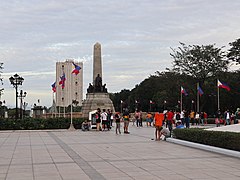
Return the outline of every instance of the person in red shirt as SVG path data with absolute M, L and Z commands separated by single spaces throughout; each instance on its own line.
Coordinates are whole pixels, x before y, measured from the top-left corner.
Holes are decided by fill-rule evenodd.
M 204 123 L 206 126 L 207 122 L 207 119 L 208 117 L 206 112 L 205 111 L 203 117 L 204 115 Z
M 174 114 L 172 110 L 171 110 L 167 112 L 167 125 L 170 132 L 170 136 L 171 138 L 172 127 Z

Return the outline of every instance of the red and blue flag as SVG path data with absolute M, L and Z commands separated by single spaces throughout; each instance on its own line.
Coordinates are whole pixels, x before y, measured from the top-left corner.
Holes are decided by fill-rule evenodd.
M 76 64 L 73 62 L 74 67 L 75 67 L 73 71 L 71 72 L 74 73 L 76 76 L 78 74 L 81 68 L 81 67 Z
M 184 94 L 186 97 L 188 94 L 185 89 L 181 86 L 181 94 Z
M 228 90 L 226 91 L 230 91 L 230 87 L 225 83 L 223 83 L 218 80 L 217 84 L 218 88 L 222 88 Z
M 52 87 L 52 91 L 55 92 L 56 92 L 56 82 L 55 82 L 51 85 Z
M 201 97 L 204 93 L 200 86 L 198 86 L 197 91 L 198 89 L 198 93 Z
M 65 86 L 65 79 L 66 81 L 65 73 L 62 73 L 64 74 L 60 77 L 59 86 L 60 84 L 63 90 Z

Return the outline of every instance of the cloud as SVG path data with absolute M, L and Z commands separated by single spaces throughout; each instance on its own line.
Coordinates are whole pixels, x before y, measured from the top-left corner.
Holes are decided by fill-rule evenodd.
M 189 44 L 215 44 L 219 47 L 223 46 L 239 38 L 240 14 L 240 1 L 236 1 L 214 0 L 210 3 L 206 0 L 186 0 L 182 1 L 176 0 L 163 1 L 155 0 L 150 1 L 148 0 L 125 0 L 115 1 L 105 0 L 97 1 L 91 0 L 87 1 L 69 0 L 43 0 L 39 1 L 27 0 L 13 0 L 9 1 L 2 1 L 0 5 L 0 19 L 1 23 L 0 36 L 0 59 L 4 64 L 4 85 L 5 91 L 2 98 L 8 99 L 9 104 L 15 105 L 12 88 L 9 84 L 8 79 L 11 75 L 17 73 L 26 79 L 22 88 L 29 91 L 28 96 L 26 99 L 30 104 L 40 98 L 43 105 L 50 106 L 52 97 L 50 85 L 55 79 L 56 62 L 71 58 L 84 62 L 84 93 L 85 95 L 88 83 L 92 81 L 92 64 L 93 46 L 96 42 L 100 42 L 102 46 L 103 72 L 103 81 L 106 81 L 109 92 L 116 92 L 122 89 L 130 89 L 156 71 L 161 71 L 171 66 L 172 58 L 168 55 L 171 51 L 170 47 L 174 48 L 179 46 L 179 41 Z

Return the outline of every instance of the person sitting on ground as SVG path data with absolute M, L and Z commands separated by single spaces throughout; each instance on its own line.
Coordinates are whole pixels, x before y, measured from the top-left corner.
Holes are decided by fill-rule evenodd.
M 82 124 L 82 131 L 89 131 L 90 124 L 89 123 L 86 119 Z
M 170 132 L 168 128 L 163 127 L 161 131 L 160 132 L 160 136 L 162 140 L 166 140 L 166 138 L 170 137 Z

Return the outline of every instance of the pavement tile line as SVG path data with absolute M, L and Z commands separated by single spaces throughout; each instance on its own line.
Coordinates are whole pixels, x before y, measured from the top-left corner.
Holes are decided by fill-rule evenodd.
M 16 151 L 17 145 L 19 141 L 20 135 L 18 135 L 17 140 L 14 146 L 14 150 L 12 156 L 11 155 L 11 160 L 7 169 L 6 175 L 5 178 L 6 180 L 9 174 L 9 171 L 12 163 L 15 151 Z M 9 135 L 6 139 L 10 137 L 11 134 L 9 134 Z
M 52 132 L 48 132 L 48 133 L 58 144 L 73 160 L 90 178 L 90 179 L 105 180 L 107 180 L 86 161 L 82 158 L 71 148 L 59 138 Z

